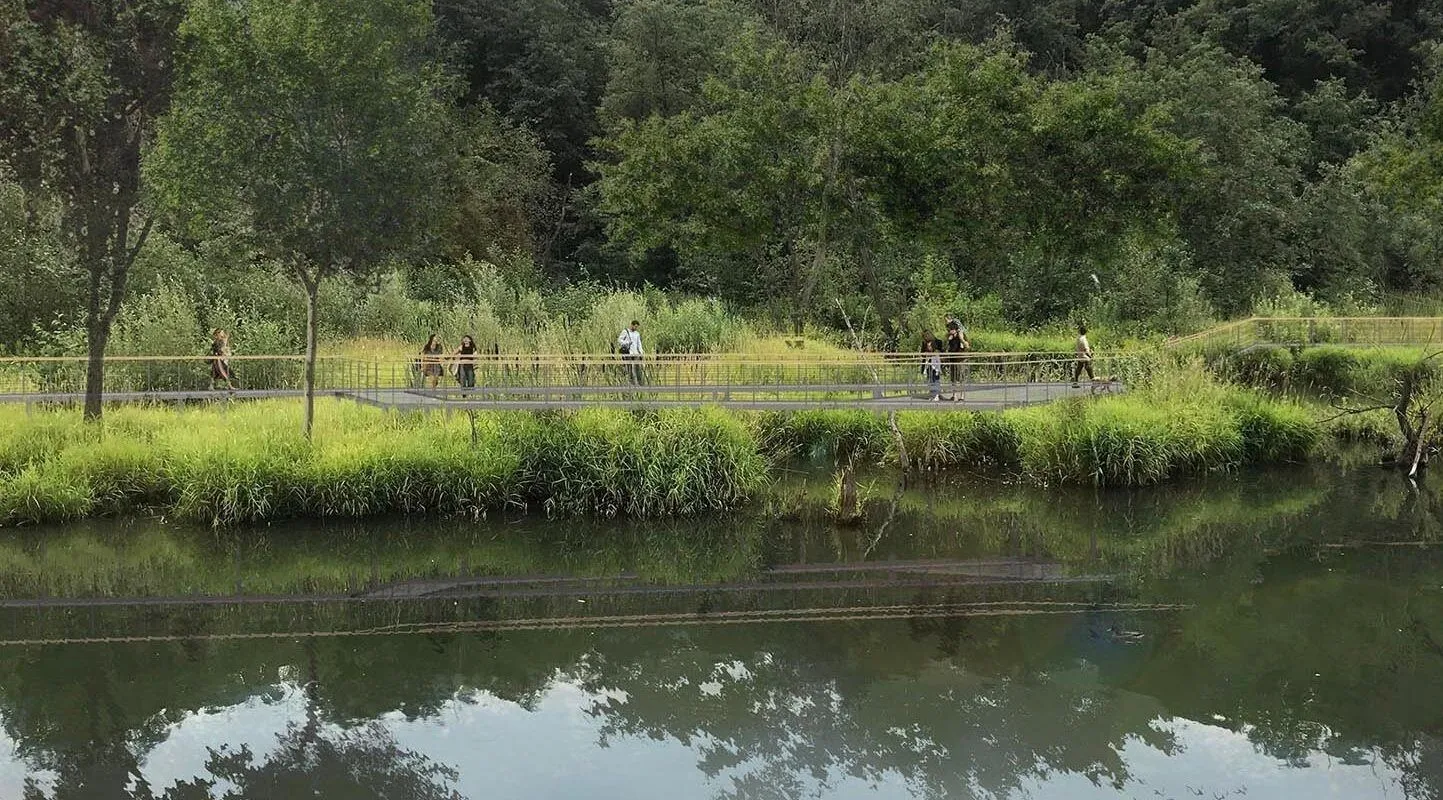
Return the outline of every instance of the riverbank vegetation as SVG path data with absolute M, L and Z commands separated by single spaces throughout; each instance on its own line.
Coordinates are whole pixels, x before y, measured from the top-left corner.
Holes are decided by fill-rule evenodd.
M 266 402 L 221 409 L 117 409 L 103 430 L 83 425 L 75 413 L 0 411 L 0 521 L 11 524 L 149 511 L 181 519 L 220 525 L 298 516 L 357 517 L 389 513 L 422 513 L 475 517 L 506 509 L 531 509 L 557 515 L 661 517 L 732 508 L 746 500 L 765 479 L 765 468 L 742 421 L 713 410 L 669 410 L 643 414 L 603 411 L 540 415 L 520 414 L 476 415 L 474 437 L 466 415 L 402 417 L 348 404 L 323 404 L 313 445 L 301 436 L 297 402 Z
M 1035 484 L 1148 485 L 1180 476 L 1232 471 L 1251 465 L 1303 460 L 1319 440 L 1318 428 L 1306 408 L 1213 381 L 1202 370 L 1189 370 L 1126 395 L 1077 400 L 1002 412 L 921 412 L 897 414 L 895 431 L 886 417 L 856 410 L 760 414 L 707 409 L 640 412 L 600 409 L 577 412 L 394 415 L 344 402 L 324 403 L 313 444 L 302 437 L 294 402 L 271 401 L 178 409 L 118 408 L 104 428 L 85 426 L 73 412 L 0 409 L 0 523 L 13 525 L 144 511 L 218 525 L 300 516 L 360 517 L 391 513 L 479 516 L 507 509 L 527 509 L 553 516 L 659 517 L 691 515 L 739 507 L 755 497 L 770 469 L 800 455 L 834 455 L 854 466 L 877 463 L 930 471 L 972 471 Z
M 4 10 L 0 62 L 0 343 L 9 353 L 202 353 L 209 328 L 231 328 L 238 353 L 299 353 L 311 316 L 326 350 L 360 338 L 405 353 L 433 330 L 508 351 L 604 351 L 621 325 L 642 318 L 657 351 L 694 352 L 777 346 L 771 337 L 804 334 L 832 346 L 909 350 L 918 333 L 956 312 L 974 329 L 979 349 L 1067 349 L 1066 323 L 1086 317 L 1099 345 L 1187 330 L 1242 313 L 1365 313 L 1407 307 L 1438 290 L 1441 22 L 1424 4 L 1343 2 L 1333 4 L 1099 3 L 932 0 L 870 5 L 860 23 L 850 8 L 733 0 L 699 5 L 675 0 L 250 3 L 145 1 L 112 14 L 12 2 Z M 290 123 L 316 108 L 335 134 L 307 139 Z M 270 159 L 243 157 L 261 117 Z M 271 197 L 263 187 L 285 183 L 294 193 Z M 316 34 L 302 43 L 285 38 L 301 27 Z M 146 323 L 162 312 L 174 327 Z

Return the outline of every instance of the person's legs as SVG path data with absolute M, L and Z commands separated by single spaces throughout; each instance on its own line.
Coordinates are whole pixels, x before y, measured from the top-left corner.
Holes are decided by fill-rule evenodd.
M 1082 371 L 1083 363 L 1081 359 L 1079 359 L 1074 361 L 1074 366 L 1072 378 L 1072 386 L 1076 389 L 1079 385 L 1080 376 Z
M 939 372 L 933 371 L 929 371 L 928 376 L 929 388 L 931 396 L 930 399 L 934 401 L 939 401 L 941 396 L 941 377 Z
M 1095 382 L 1096 380 L 1093 369 L 1092 364 L 1090 359 L 1087 359 L 1082 362 L 1082 366 L 1090 382 Z

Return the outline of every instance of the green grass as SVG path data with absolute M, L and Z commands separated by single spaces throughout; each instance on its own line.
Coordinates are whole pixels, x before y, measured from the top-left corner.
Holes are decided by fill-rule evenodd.
M 914 466 L 931 471 L 969 470 L 1018 477 L 1037 484 L 1076 483 L 1109 486 L 1150 485 L 1176 477 L 1234 470 L 1247 465 L 1303 461 L 1320 438 L 1315 415 L 1304 406 L 1217 382 L 1193 364 L 1181 368 L 1153 374 L 1149 388 L 1104 398 L 1077 398 L 1052 404 L 996 413 L 963 412 L 898 414 L 898 424 L 907 456 Z M 762 415 L 756 420 L 758 439 L 772 455 L 806 453 L 809 447 L 824 450 L 838 442 L 856 442 L 860 451 L 896 463 L 900 455 L 881 418 L 858 412 L 820 412 Z
M 597 409 L 568 413 L 477 413 L 474 445 L 466 415 L 394 415 L 348 403 L 323 401 L 313 444 L 299 436 L 299 403 L 290 400 L 176 409 L 127 407 L 111 410 L 103 428 L 84 425 L 76 412 L 0 409 L 0 525 L 30 524 L 145 511 L 215 526 L 301 516 L 358 518 L 396 513 L 475 518 L 504 509 L 524 509 L 554 516 L 662 518 L 723 511 L 741 506 L 769 479 L 768 466 L 799 456 L 862 463 L 899 462 L 897 440 L 882 416 L 859 410 L 750 414 L 703 408 L 637 412 Z M 1231 471 L 1247 465 L 1304 461 L 1325 430 L 1315 409 L 1216 381 L 1196 364 L 1151 367 L 1145 387 L 1123 395 L 1077 399 L 1000 413 L 922 412 L 898 414 L 898 430 L 912 466 L 927 470 L 971 470 L 1043 484 L 1148 485 L 1182 476 Z
M 570 415 L 478 414 L 475 447 L 466 416 L 397 416 L 344 403 L 321 403 L 314 445 L 301 439 L 298 403 L 276 401 L 202 409 L 121 408 L 110 412 L 104 429 L 85 426 L 74 412 L 41 412 L 28 416 L 16 409 L 0 409 L 0 453 L 6 453 L 0 485 L 0 524 L 26 524 L 147 510 L 182 519 L 221 525 L 297 516 L 360 517 L 391 513 L 478 516 L 506 508 L 529 507 L 560 515 L 684 516 L 728 508 L 744 502 L 765 480 L 765 467 L 749 429 L 735 418 L 710 410 L 669 410 L 644 414 L 599 410 Z
M 1245 385 L 1278 393 L 1326 399 L 1353 399 L 1360 395 L 1385 396 L 1403 372 L 1418 366 L 1422 358 L 1438 350 L 1414 346 L 1374 347 L 1348 347 L 1324 345 L 1307 348 L 1260 348 L 1213 359 L 1214 368 L 1221 375 Z M 1422 368 L 1430 375 L 1436 375 L 1440 367 L 1435 361 Z

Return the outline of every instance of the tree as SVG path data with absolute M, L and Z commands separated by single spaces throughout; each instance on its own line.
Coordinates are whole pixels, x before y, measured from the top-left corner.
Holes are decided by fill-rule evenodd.
M 1207 298 L 1226 314 L 1246 311 L 1262 290 L 1288 282 L 1298 265 L 1295 243 L 1300 218 L 1299 200 L 1309 146 L 1307 130 L 1282 114 L 1284 102 L 1256 65 L 1228 55 L 1218 47 L 1185 34 L 1148 53 L 1142 63 L 1125 61 L 1113 66 L 1125 102 L 1140 108 L 1154 107 L 1162 114 L 1164 128 L 1190 143 L 1194 167 L 1187 180 L 1175 184 L 1179 230 L 1194 257 Z
M 589 140 L 598 133 L 596 110 L 605 84 L 604 31 L 611 8 L 610 0 L 436 0 L 439 33 L 456 48 L 467 102 L 487 101 L 512 122 L 526 125 L 538 134 L 551 153 L 557 180 L 578 185 L 584 181 L 585 163 L 590 157 Z
M 1382 204 L 1391 220 L 1398 249 L 1413 288 L 1443 284 L 1443 200 L 1443 47 L 1437 53 L 1436 74 L 1404 109 L 1402 115 L 1381 134 L 1369 149 L 1359 154 L 1349 168 L 1365 185 L 1370 196 Z
M 184 12 L 181 0 L 73 3 L 56 0 L 2 0 L 0 8 L 0 158 L 10 165 L 22 186 L 36 198 L 54 197 L 60 209 L 60 228 L 84 276 L 87 347 L 85 418 L 101 419 L 106 349 L 112 325 L 125 297 L 129 271 L 150 233 L 152 216 L 141 217 L 141 158 L 156 117 L 164 111 L 169 100 L 176 29 Z
M 745 25 L 744 18 L 731 7 L 680 0 L 635 0 L 619 7 L 612 30 L 608 52 L 608 81 L 601 107 L 602 122 L 614 124 L 621 119 L 641 120 L 653 114 L 669 117 L 694 106 L 700 100 L 703 81 L 722 67 L 726 44 L 740 34 Z
M 241 4 L 220 0 L 194 2 L 182 30 L 188 45 L 173 109 L 163 123 L 151 171 L 168 204 L 192 226 L 209 227 L 229 221 L 254 238 L 261 251 L 285 264 L 307 295 L 305 432 L 313 428 L 318 294 L 323 281 L 339 274 L 364 275 L 413 248 L 419 241 L 444 178 L 448 117 L 439 92 L 444 84 L 427 56 L 432 20 L 423 0 L 259 0 Z
M 698 107 L 670 117 L 654 115 L 638 122 L 622 119 L 602 145 L 616 160 L 601 166 L 600 201 L 613 240 L 628 247 L 636 260 L 659 248 L 672 248 L 688 264 L 704 265 L 728 294 L 755 300 L 785 292 L 796 313 L 810 309 L 823 271 L 828 267 L 838 236 L 856 209 L 845 158 L 847 127 L 857 120 L 845 99 L 857 97 L 858 86 L 836 87 L 811 73 L 796 50 L 753 30 L 733 44 L 723 74 L 706 82 Z

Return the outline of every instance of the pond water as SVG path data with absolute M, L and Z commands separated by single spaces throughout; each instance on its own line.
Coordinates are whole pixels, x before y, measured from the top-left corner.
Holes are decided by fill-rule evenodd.
M 291 525 L 218 533 L 141 520 L 0 533 L 0 798 L 839 798 L 1443 798 L 1443 547 L 1443 497 L 1435 480 L 1416 487 L 1377 467 L 1339 464 L 1133 492 L 1041 491 L 963 481 L 897 488 L 884 476 L 863 480 L 866 514 L 856 525 L 836 527 L 825 514 L 830 478 L 799 473 L 749 514 L 651 525 L 495 519 L 463 524 L 394 520 L 355 525 Z

